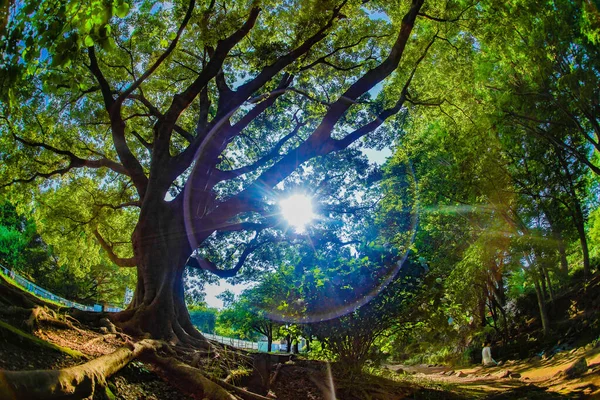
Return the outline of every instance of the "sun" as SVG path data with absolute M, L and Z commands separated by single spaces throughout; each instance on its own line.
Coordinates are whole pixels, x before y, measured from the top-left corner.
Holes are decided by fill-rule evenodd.
M 306 227 L 316 216 L 313 211 L 312 200 L 310 197 L 303 194 L 295 194 L 279 201 L 279 205 L 281 212 L 281 214 L 290 226 L 292 226 L 297 233 L 305 233 Z

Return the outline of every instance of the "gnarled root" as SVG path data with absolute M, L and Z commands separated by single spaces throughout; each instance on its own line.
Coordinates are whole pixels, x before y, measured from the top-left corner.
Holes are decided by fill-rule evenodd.
M 218 384 L 224 388 L 234 393 L 238 396 L 244 400 L 272 400 L 267 397 L 248 391 L 233 385 L 225 381 L 209 376 L 208 378 L 212 381 Z
M 91 398 L 98 387 L 105 387 L 107 377 L 118 371 L 143 352 L 157 348 L 156 342 L 143 340 L 129 347 L 123 347 L 110 354 L 105 355 L 78 366 L 57 370 L 13 371 L 0 371 L 0 399 L 18 399 L 22 400 L 33 399 L 82 399 Z
M 180 390 L 190 395 L 195 399 L 226 400 L 239 400 L 234 396 L 218 384 L 206 378 L 199 370 L 170 357 L 162 357 L 154 353 L 146 353 L 143 359 L 152 364 L 154 371 L 174 385 Z
M 36 307 L 30 312 L 30 316 L 26 322 L 27 327 L 32 331 L 39 327 L 40 323 L 44 323 L 62 329 L 71 329 L 83 333 L 84 331 L 75 326 L 71 320 L 77 323 L 79 322 L 71 316 L 70 320 L 66 316 L 61 319 L 57 313 L 50 309 L 43 307 Z

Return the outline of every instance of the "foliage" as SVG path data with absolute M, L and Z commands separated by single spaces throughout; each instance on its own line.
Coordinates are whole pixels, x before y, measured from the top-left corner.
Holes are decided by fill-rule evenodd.
M 252 296 L 251 289 L 243 293 L 239 299 L 220 312 L 218 321 L 218 325 L 220 329 L 220 334 L 230 333 L 235 337 L 255 341 L 260 340 L 264 336 L 271 342 L 279 336 L 279 324 L 269 319 L 264 310 L 260 310 L 252 306 L 249 299 Z
M 202 332 L 211 333 L 215 333 L 217 320 L 219 314 L 217 309 L 208 307 L 206 304 L 196 304 L 188 305 L 188 308 L 190 315 L 191 322 Z
M 420 360 L 459 357 L 465 350 L 478 352 L 476 342 L 483 332 L 507 344 L 526 329 L 525 321 L 534 318 L 547 334 L 559 322 L 552 320 L 548 310 L 561 289 L 571 285 L 569 276 L 582 267 L 589 279 L 593 263 L 590 257 L 597 247 L 591 239 L 595 233 L 597 200 L 598 98 L 597 48 L 594 44 L 598 26 L 589 23 L 590 4 L 566 1 L 544 3 L 484 1 L 461 16 L 464 35 L 446 40 L 447 47 L 432 47 L 430 57 L 439 60 L 453 59 L 453 63 L 427 64 L 421 78 L 427 77 L 430 83 L 420 82 L 405 131 L 393 157 L 384 168 L 386 182 L 392 183 L 396 175 L 409 161 L 419 186 L 419 227 L 413 248 L 427 263 L 429 270 L 418 301 L 421 305 L 409 313 L 412 323 L 395 337 L 394 353 L 401 358 L 419 352 Z M 525 297 L 537 310 L 523 306 Z M 384 184 L 387 193 L 393 198 L 393 190 Z
M 405 322 L 400 318 L 413 303 L 415 288 L 415 284 L 424 271 L 419 264 L 412 263 L 410 259 L 404 263 L 400 272 L 389 285 L 366 304 L 346 314 L 330 320 L 310 324 L 310 331 L 335 357 L 345 368 L 361 368 L 367 360 L 374 360 L 378 358 L 379 349 L 373 346 L 378 339 L 385 343 L 390 329 Z
M 21 215 L 11 203 L 5 201 L 0 208 L 0 260 L 5 266 L 14 270 L 40 286 L 64 298 L 89 304 L 97 302 L 102 303 L 108 303 L 122 306 L 125 291 L 126 287 L 132 287 L 134 275 L 122 270 L 106 260 L 90 266 L 84 274 L 82 265 L 73 260 L 69 263 L 62 261 L 51 246 L 48 246 L 38 233 L 36 224 L 31 220 Z
M 241 272 L 241 279 L 252 279 L 280 264 L 261 262 L 271 255 L 275 259 L 305 256 L 306 242 L 290 232 L 279 216 L 278 201 L 290 192 L 315 192 L 327 216 L 316 238 L 320 248 L 339 246 L 360 222 L 349 208 L 363 206 L 361 188 L 377 172 L 360 150 L 389 146 L 398 133 L 393 124 L 405 119 L 408 92 L 431 48 L 439 43 L 439 24 L 421 13 L 446 16 L 460 12 L 464 2 L 414 0 L 399 5 L 355 1 L 293 2 L 253 1 L 175 1 L 167 5 L 147 0 L 122 1 L 54 2 L 44 0 L 34 6 L 17 2 L 11 3 L 2 46 L 0 93 L 0 142 L 3 148 L 0 181 L 9 198 L 34 210 L 36 223 L 45 241 L 54 247 L 62 263 L 82 263 L 81 276 L 107 258 L 120 267 L 137 267 L 138 281 L 130 313 L 117 316 L 126 331 L 150 330 L 156 338 L 187 334 L 183 277 L 203 279 L 207 273 L 230 278 Z M 336 308 L 353 295 L 348 287 L 335 304 Z M 331 283 L 317 272 L 312 276 L 315 285 Z M 458 28 L 451 26 L 441 29 L 449 36 L 460 34 Z M 306 256 L 307 264 L 320 264 L 328 255 L 317 261 Z M 198 302 L 203 296 L 192 292 L 187 298 Z M 167 312 L 172 324 L 157 314 Z M 354 297 L 363 298 L 366 294 L 357 289 Z M 338 262 L 339 276 L 344 274 L 342 263 Z M 387 18 L 371 17 L 382 12 Z

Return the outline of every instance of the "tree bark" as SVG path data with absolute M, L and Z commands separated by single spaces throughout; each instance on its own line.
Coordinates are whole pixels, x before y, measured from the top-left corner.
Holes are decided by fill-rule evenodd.
M 38 400 L 45 399 L 75 399 L 92 398 L 97 388 L 106 386 L 106 378 L 123 368 L 127 363 L 140 355 L 144 351 L 156 348 L 156 342 L 143 341 L 135 344 L 131 348 L 127 347 L 118 348 L 115 352 L 105 355 L 81 365 L 58 370 L 10 371 L 0 371 L 0 399 L 34 399 Z
M 146 335 L 175 344 L 187 344 L 209 349 L 211 345 L 192 324 L 184 299 L 183 275 L 186 263 L 192 251 L 185 233 L 182 208 L 177 202 L 168 203 L 160 200 L 155 206 L 145 205 L 142 211 L 132 239 L 138 274 L 137 285 L 132 301 L 126 310 L 111 316 L 113 322 L 127 333 L 136 336 Z

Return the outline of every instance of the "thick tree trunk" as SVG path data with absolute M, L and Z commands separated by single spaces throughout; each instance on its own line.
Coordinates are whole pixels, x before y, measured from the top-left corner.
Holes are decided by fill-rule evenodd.
M 267 340 L 268 340 L 268 352 L 271 352 L 272 350 L 272 345 L 273 339 L 272 341 L 272 336 L 269 336 Z
M 113 316 L 113 321 L 127 333 L 138 336 L 149 334 L 152 338 L 164 340 L 175 344 L 180 343 L 209 348 L 208 342 L 192 324 L 184 299 L 183 275 L 186 262 L 192 251 L 187 238 L 181 210 L 176 204 L 161 202 L 157 207 L 144 207 L 133 235 L 134 254 L 136 259 L 138 277 L 136 290 L 128 309 Z

